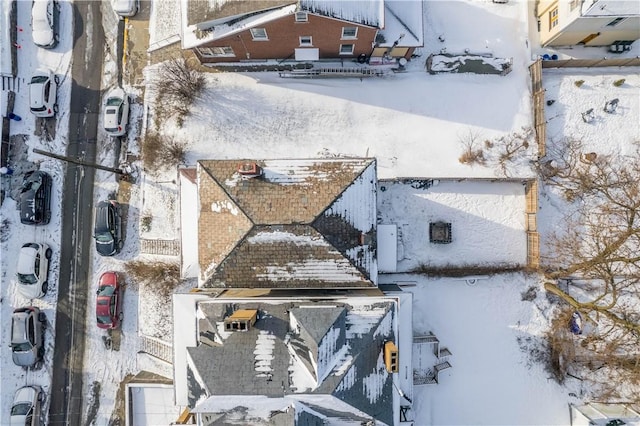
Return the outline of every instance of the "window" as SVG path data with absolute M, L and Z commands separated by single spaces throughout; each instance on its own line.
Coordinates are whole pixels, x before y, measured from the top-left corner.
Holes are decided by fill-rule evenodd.
M 616 18 L 607 24 L 607 26 L 613 27 L 617 25 L 626 19 L 627 18 L 621 17 L 617 17 L 619 18 Z
M 267 33 L 265 28 L 254 28 L 250 29 L 252 36 L 253 40 L 268 40 L 268 38 Z
M 308 22 L 308 16 L 307 12 L 296 12 L 295 15 L 295 22 Z
M 554 28 L 558 25 L 558 6 L 551 11 L 549 13 L 549 30 L 553 29 Z
M 222 47 L 198 47 L 197 49 L 200 54 L 204 57 L 235 57 L 233 49 L 229 46 Z
M 581 4 L 581 0 L 571 0 L 570 7 L 570 11 L 572 11 L 576 9 Z
M 343 27 L 342 30 L 342 39 L 355 39 L 357 36 L 357 27 Z
M 300 36 L 299 39 L 300 46 L 311 46 L 313 45 L 312 40 L 312 36 Z
M 349 55 L 353 54 L 354 49 L 354 45 L 352 44 L 341 44 L 340 47 L 340 52 L 338 52 L 342 55 Z

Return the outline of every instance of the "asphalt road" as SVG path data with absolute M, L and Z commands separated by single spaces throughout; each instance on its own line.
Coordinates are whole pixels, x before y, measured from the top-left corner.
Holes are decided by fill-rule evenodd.
M 92 294 L 93 285 L 89 282 L 90 254 L 92 247 L 93 185 L 95 172 L 93 168 L 67 164 L 62 205 L 61 253 L 52 380 L 49 409 L 49 425 L 81 425 L 84 406 L 82 397 L 85 318 L 88 294 Z M 96 138 L 101 95 L 100 88 L 105 39 L 102 27 L 101 1 L 74 2 L 73 84 L 71 98 L 67 156 L 89 162 L 94 162 L 96 157 Z

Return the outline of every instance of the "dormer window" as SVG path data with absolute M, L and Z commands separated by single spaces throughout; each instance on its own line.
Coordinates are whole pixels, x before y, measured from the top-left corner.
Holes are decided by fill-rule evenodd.
M 245 309 L 236 311 L 230 316 L 225 319 L 224 322 L 225 331 L 229 332 L 242 331 L 249 331 L 255 323 L 257 319 L 257 310 L 248 310 Z
M 295 22 L 300 23 L 304 22 L 308 22 L 308 13 L 306 12 L 296 12 L 295 15 Z

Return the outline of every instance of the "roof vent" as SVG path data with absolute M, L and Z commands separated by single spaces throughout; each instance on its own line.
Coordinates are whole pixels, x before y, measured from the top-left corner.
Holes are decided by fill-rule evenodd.
M 224 323 L 225 331 L 229 332 L 242 331 L 249 331 L 250 329 L 255 323 L 257 319 L 257 310 L 249 310 L 243 309 L 235 311 L 230 317 L 225 318 Z
M 452 230 L 451 223 L 443 222 L 431 222 L 429 225 L 429 234 L 430 242 L 436 244 L 448 244 L 452 242 Z
M 262 175 L 263 171 L 261 167 L 256 164 L 258 163 L 252 162 L 244 163 L 239 164 L 238 169 L 238 173 L 244 177 L 249 178 L 257 177 Z

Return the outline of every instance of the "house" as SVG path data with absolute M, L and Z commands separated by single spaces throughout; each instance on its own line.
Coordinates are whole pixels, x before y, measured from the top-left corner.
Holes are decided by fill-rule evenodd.
M 607 426 L 636 425 L 640 424 L 640 409 L 627 404 L 620 404 L 598 403 L 593 402 L 580 405 L 570 404 L 571 426 Z
M 611 52 L 619 53 L 630 49 L 631 44 L 636 40 L 640 39 L 640 3 L 634 0 L 573 0 L 569 1 L 551 0 L 536 0 L 536 15 L 538 19 L 538 28 L 540 35 L 540 43 L 543 47 L 550 46 L 569 46 L 574 45 L 597 46 L 609 46 Z
M 181 170 L 181 211 L 193 211 L 193 206 L 197 206 L 198 218 L 182 217 L 182 273 L 184 277 L 198 277 L 199 288 L 285 288 L 289 289 L 346 288 L 376 288 L 378 274 L 376 256 L 376 160 L 358 159 L 220 160 L 199 161 L 195 169 Z
M 422 2 L 407 0 L 379 0 L 365 1 L 331 0 L 241 0 L 190 1 L 182 0 L 182 48 L 192 50 L 203 64 L 212 64 L 224 62 L 262 61 L 270 59 L 300 61 L 315 61 L 325 59 L 340 60 L 379 61 L 383 59 L 402 58 L 409 59 L 415 50 L 423 45 L 422 12 Z
M 243 292 L 226 290 L 215 296 L 202 292 L 173 295 L 174 325 L 174 381 L 177 405 L 187 406 L 199 425 L 247 424 L 260 425 L 306 425 L 319 424 L 364 425 L 412 425 L 408 415 L 412 394 L 411 341 L 411 295 L 385 296 L 377 289 L 353 291 L 343 295 L 322 293 L 289 294 L 285 291 L 264 291 L 263 296 L 248 292 L 252 297 L 242 297 Z M 409 317 L 400 330 L 399 309 L 401 304 Z

